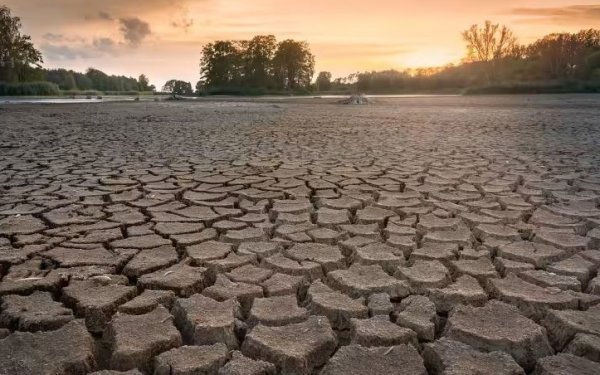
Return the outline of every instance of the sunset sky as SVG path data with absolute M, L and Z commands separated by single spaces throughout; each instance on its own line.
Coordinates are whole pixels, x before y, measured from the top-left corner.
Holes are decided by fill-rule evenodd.
M 92 66 L 108 73 L 136 76 L 144 72 L 158 88 L 171 78 L 183 79 L 195 83 L 199 78 L 200 51 L 203 44 L 218 39 L 246 39 L 258 34 L 275 34 L 279 40 L 290 38 L 309 41 L 317 62 L 316 71 L 326 70 L 332 72 L 334 77 L 364 70 L 442 65 L 459 61 L 465 51 L 460 33 L 469 26 L 487 19 L 509 25 L 522 42 L 528 42 L 550 32 L 577 31 L 583 28 L 600 28 L 600 1 L 568 0 L 419 0 L 310 0 L 296 1 L 274 0 L 3 0 L 15 14 L 21 17 L 24 33 L 31 35 L 35 45 L 43 52 L 46 68 L 62 67 L 82 71 Z

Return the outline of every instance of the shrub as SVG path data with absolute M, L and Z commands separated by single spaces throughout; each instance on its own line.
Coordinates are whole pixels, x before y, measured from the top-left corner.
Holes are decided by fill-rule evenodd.
M 35 82 L 13 83 L 0 82 L 0 96 L 57 96 L 61 94 L 61 92 L 56 84 L 48 82 Z

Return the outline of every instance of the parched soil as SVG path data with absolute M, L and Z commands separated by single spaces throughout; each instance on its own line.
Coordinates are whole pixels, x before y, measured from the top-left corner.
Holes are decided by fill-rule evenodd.
M 153 102 L 0 106 L 0 374 L 308 374 L 600 374 L 600 97 L 571 95 L 557 96 L 377 98 L 367 105 L 341 105 L 330 99 L 200 100 L 196 102 Z

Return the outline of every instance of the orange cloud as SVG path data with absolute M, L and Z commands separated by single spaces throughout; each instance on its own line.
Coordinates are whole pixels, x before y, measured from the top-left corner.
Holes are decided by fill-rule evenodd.
M 575 5 L 560 7 L 534 8 L 516 8 L 511 11 L 511 14 L 526 17 L 519 21 L 529 23 L 533 22 L 548 23 L 573 24 L 579 25 L 585 22 L 593 22 L 600 26 L 600 4 L 596 5 Z

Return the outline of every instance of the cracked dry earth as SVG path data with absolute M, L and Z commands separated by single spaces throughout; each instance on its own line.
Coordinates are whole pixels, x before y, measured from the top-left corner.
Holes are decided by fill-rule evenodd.
M 317 100 L 174 103 L 128 103 L 0 107 L 0 374 L 322 374 L 600 374 L 600 125 L 600 99 L 592 96 L 382 99 L 369 106 L 341 106 Z

